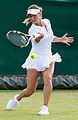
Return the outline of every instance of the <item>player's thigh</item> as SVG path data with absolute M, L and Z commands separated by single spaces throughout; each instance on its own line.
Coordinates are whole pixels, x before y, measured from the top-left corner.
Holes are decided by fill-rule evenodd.
M 53 62 L 49 65 L 51 66 L 42 72 L 44 80 L 45 82 L 46 78 L 48 80 L 52 79 L 53 74 L 54 72 L 54 68 L 55 62 Z
M 27 88 L 30 89 L 34 89 L 37 85 L 38 78 L 40 74 L 40 72 L 34 69 L 28 69 L 27 72 Z

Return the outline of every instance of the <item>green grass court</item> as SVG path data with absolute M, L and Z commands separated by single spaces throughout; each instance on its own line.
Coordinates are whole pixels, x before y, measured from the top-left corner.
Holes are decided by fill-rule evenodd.
M 54 90 L 49 103 L 49 109 L 50 115 L 42 116 L 37 115 L 37 114 L 40 110 L 40 106 L 42 106 L 43 102 L 43 92 L 38 90 L 37 90 L 35 94 L 34 94 L 30 97 L 22 99 L 21 103 L 14 108 L 10 111 L 7 111 L 6 109 L 6 105 L 9 99 L 13 97 L 15 95 L 20 93 L 22 91 L 18 90 L 0 90 L 0 120 L 78 120 L 78 90 Z

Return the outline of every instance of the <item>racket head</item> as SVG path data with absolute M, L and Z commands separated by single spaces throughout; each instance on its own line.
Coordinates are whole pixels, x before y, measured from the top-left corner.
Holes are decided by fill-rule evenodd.
M 22 32 L 14 30 L 9 31 L 6 35 L 6 37 L 7 37 L 9 42 L 15 46 L 21 48 L 25 47 L 29 44 L 31 37 L 30 35 L 22 33 Z

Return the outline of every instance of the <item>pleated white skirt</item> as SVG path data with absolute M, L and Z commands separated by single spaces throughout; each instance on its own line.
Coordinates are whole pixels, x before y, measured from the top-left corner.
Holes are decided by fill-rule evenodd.
M 61 62 L 62 61 L 61 56 L 57 53 L 53 55 L 51 54 L 47 56 L 48 55 L 43 55 L 39 54 L 41 55 L 37 54 L 35 55 L 37 55 L 35 59 L 32 59 L 31 57 L 31 53 L 30 53 L 24 64 L 21 66 L 25 69 L 26 67 L 26 69 L 30 68 L 31 69 L 36 69 L 38 71 L 43 71 L 47 68 L 49 68 L 50 64 L 53 62 Z

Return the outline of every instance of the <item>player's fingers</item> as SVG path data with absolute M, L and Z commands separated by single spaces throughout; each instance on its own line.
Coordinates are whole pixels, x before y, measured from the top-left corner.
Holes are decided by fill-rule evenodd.
M 68 39 L 68 42 L 73 43 L 75 41 L 72 39 Z
M 74 37 L 67 37 L 70 39 L 74 39 Z
M 71 45 L 67 42 L 65 43 L 69 46 Z
M 63 37 L 65 37 L 69 34 L 67 32 Z
M 71 37 L 68 37 L 69 40 L 73 41 L 75 40 Z

